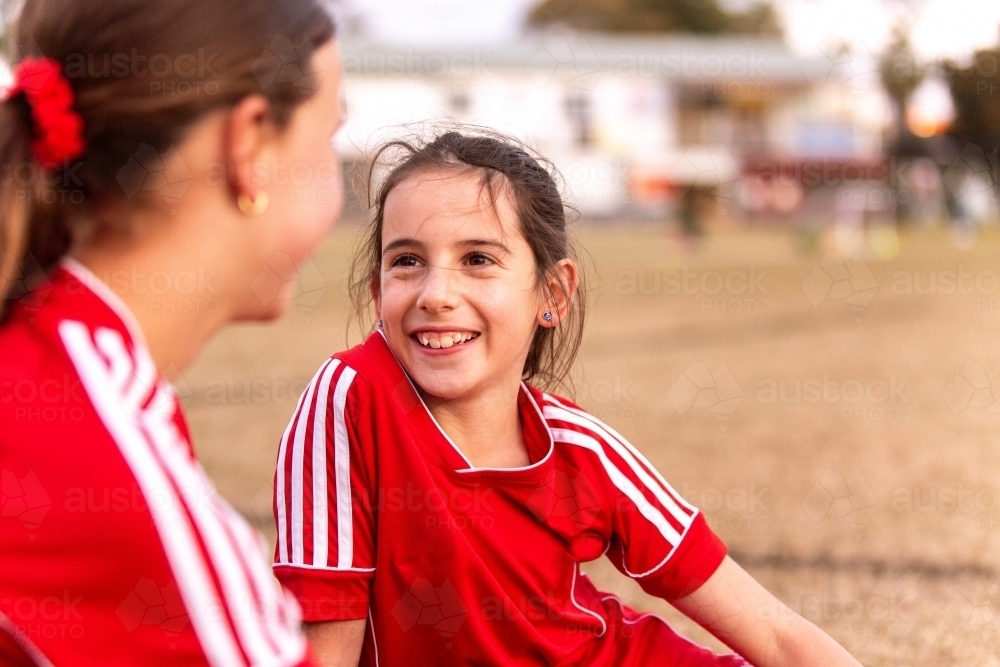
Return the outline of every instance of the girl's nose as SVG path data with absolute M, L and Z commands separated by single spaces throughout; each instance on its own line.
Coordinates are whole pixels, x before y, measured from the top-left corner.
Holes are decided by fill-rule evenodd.
M 428 312 L 439 312 L 453 309 L 457 302 L 457 293 L 454 288 L 453 279 L 454 272 L 445 268 L 430 266 L 427 271 L 425 279 L 421 287 L 417 302 L 417 307 Z

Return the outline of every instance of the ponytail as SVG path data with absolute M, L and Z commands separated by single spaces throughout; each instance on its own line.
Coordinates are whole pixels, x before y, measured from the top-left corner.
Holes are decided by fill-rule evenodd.
M 59 169 L 72 163 L 84 152 L 83 121 L 73 108 L 73 93 L 59 63 L 48 59 L 27 58 L 17 66 L 15 84 L 3 98 L 0 139 L 3 173 L 0 183 L 0 207 L 4 222 L 0 236 L 0 279 L 0 319 L 3 315 L 3 303 L 12 298 L 17 298 L 67 251 L 70 239 L 65 213 L 53 191 L 57 186 Z
M 32 212 L 29 205 L 32 180 L 18 181 L 17 172 L 30 166 L 30 121 L 26 103 L 23 99 L 11 98 L 0 101 L 0 185 L 0 319 L 5 315 L 8 299 L 20 296 L 24 283 L 23 268 L 28 246 L 29 222 Z M 20 288 L 14 290 L 15 281 Z
M 334 37 L 336 28 L 322 0 L 173 0 L 161 4 L 142 0 L 103 0 L 96 4 L 77 0 L 34 0 L 23 4 L 7 36 L 15 54 L 8 62 L 49 71 L 59 81 L 44 80 L 39 91 L 37 76 L 19 77 L 14 93 L 0 99 L 0 319 L 9 304 L 53 268 L 80 235 L 100 237 L 127 233 L 131 210 L 153 203 L 156 193 L 122 180 L 125 169 L 149 148 L 161 155 L 183 140 L 187 130 L 209 112 L 233 106 L 250 94 L 267 98 L 272 118 L 280 129 L 287 124 L 295 107 L 315 94 L 307 64 L 314 51 Z M 174 65 L 154 70 L 153 61 Z M 98 211 L 114 211 L 112 216 L 98 215 Z

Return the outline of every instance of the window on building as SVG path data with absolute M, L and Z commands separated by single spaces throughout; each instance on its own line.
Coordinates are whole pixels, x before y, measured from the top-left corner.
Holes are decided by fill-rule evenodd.
M 451 112 L 456 115 L 463 115 L 469 112 L 471 105 L 471 101 L 467 90 L 463 87 L 453 87 L 450 92 L 448 98 L 448 105 Z
M 565 103 L 566 112 L 572 128 L 574 142 L 578 148 L 589 148 L 592 144 L 592 113 L 590 100 L 586 93 L 578 92 L 571 92 L 567 97 Z

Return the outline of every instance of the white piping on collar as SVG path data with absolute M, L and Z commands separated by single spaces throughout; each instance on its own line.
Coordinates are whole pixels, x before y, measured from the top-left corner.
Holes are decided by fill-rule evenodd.
M 530 392 L 526 384 L 523 381 L 519 386 L 525 393 L 535 410 L 540 420 L 544 427 L 549 440 L 549 447 L 544 457 L 538 461 L 527 466 L 517 467 L 503 467 L 499 468 L 491 467 L 475 467 L 470 464 L 469 469 L 460 469 L 455 472 L 461 473 L 482 472 L 487 471 L 510 472 L 527 471 L 538 467 L 545 463 L 552 455 L 554 450 L 554 438 L 546 420 L 545 420 L 539 407 Z M 438 426 L 439 430 L 443 433 L 443 429 Z
M 465 462 L 469 468 L 454 470 L 459 473 L 488 472 L 515 472 L 531 470 L 541 465 L 551 457 L 554 450 L 554 439 L 550 428 L 534 398 L 525 383 L 521 381 L 519 391 L 524 391 L 533 407 L 548 436 L 549 442 L 549 448 L 544 457 L 538 461 L 527 466 L 515 467 L 475 467 L 472 463 L 444 430 L 434 416 L 424 401 L 417 386 L 401 364 L 389 345 L 384 332 L 380 329 L 376 329 L 386 343 L 388 349 L 404 373 L 426 413 L 439 432 Z
M 61 267 L 72 275 L 106 304 L 120 319 L 126 328 L 135 345 L 148 348 L 145 337 L 139 324 L 132 312 L 119 295 L 84 265 L 69 257 L 64 257 L 60 262 Z

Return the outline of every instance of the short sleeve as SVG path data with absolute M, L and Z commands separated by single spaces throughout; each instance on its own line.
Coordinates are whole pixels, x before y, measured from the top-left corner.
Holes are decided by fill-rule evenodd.
M 274 510 L 277 528 L 274 574 L 298 599 L 306 622 L 359 619 L 367 616 L 370 590 L 375 568 L 374 451 L 360 426 L 366 382 L 351 368 L 335 357 L 324 364 L 303 393 L 280 443 L 275 478 Z
M 674 600 L 693 593 L 711 577 L 719 567 L 727 554 L 727 547 L 712 530 L 700 512 L 695 515 L 686 531 L 680 534 L 676 544 L 661 535 L 654 535 L 629 511 L 628 515 L 619 517 L 621 524 L 620 532 L 616 532 L 608 552 L 609 559 L 621 571 L 636 580 L 646 592 L 667 600 Z M 652 564 L 655 556 L 667 552 L 658 563 Z M 644 540 L 650 544 L 643 545 Z
M 641 453 L 616 431 L 580 408 L 562 399 L 553 399 L 553 404 L 544 409 L 556 440 L 590 451 L 591 477 L 604 496 L 606 505 L 611 508 L 607 555 L 616 568 L 639 583 L 646 592 L 670 601 L 694 592 L 719 568 L 727 553 L 726 547 L 709 526 L 701 512 L 684 500 Z
M 727 548 L 710 527 L 702 513 L 683 499 L 663 478 L 647 459 L 614 431 L 611 435 L 621 447 L 622 458 L 627 462 L 623 474 L 632 485 L 617 490 L 613 514 L 613 534 L 607 556 L 619 570 L 636 580 L 646 592 L 668 600 L 684 597 L 698 589 L 720 566 L 727 553 Z

